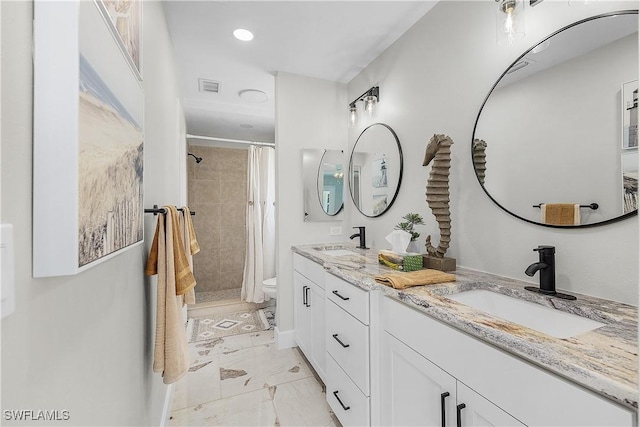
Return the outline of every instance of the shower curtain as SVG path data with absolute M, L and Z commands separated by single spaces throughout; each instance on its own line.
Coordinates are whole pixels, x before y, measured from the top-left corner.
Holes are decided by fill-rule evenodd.
M 262 292 L 262 281 L 275 276 L 275 149 L 270 147 L 251 146 L 249 150 L 248 167 L 248 202 L 246 212 L 247 233 L 245 262 L 241 296 L 242 301 L 261 303 L 270 298 Z

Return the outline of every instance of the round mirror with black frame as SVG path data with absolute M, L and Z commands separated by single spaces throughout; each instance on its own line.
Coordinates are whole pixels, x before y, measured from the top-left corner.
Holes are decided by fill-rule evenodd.
M 321 208 L 329 216 L 334 216 L 341 212 L 344 205 L 343 201 L 344 177 L 343 150 L 325 150 L 319 162 L 317 177 L 317 193 Z
M 383 123 L 376 123 L 365 128 L 359 136 L 351 153 L 349 165 L 349 186 L 351 197 L 357 209 L 364 215 L 368 217 L 378 217 L 385 213 L 393 204 L 399 191 L 402 179 L 403 169 L 403 157 L 400 142 L 394 130 L 389 126 Z
M 526 222 L 550 227 L 569 228 L 598 226 L 637 215 L 638 151 L 637 128 L 638 62 L 638 10 L 626 10 L 599 15 L 578 21 L 555 32 L 519 56 L 495 83 L 481 106 L 474 128 L 471 150 L 476 175 L 484 191 L 504 211 Z

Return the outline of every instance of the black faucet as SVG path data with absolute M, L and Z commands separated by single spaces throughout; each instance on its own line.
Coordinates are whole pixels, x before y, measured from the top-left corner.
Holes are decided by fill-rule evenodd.
M 559 297 L 564 299 L 575 300 L 575 296 L 556 292 L 555 283 L 555 246 L 550 246 L 542 245 L 532 250 L 539 252 L 539 261 L 528 266 L 524 273 L 531 277 L 538 271 L 540 271 L 540 288 L 529 286 L 525 287 L 525 289 L 533 292 L 541 293 L 546 295 Z
M 365 229 L 364 225 L 359 227 L 352 227 L 359 229 L 359 232 L 352 235 L 350 237 L 351 240 L 355 238 L 355 237 L 359 237 L 359 244 L 358 248 L 363 249 L 370 249 L 366 247 L 366 240 Z

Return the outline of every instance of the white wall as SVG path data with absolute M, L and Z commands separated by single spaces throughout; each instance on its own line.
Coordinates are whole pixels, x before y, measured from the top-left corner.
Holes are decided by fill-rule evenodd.
M 33 2 L 2 2 L 2 167 L 1 171 L 2 197 L 1 222 L 14 224 L 16 301 L 16 312 L 2 320 L 2 410 L 69 410 L 71 419 L 64 425 L 159 425 L 167 388 L 159 375 L 152 372 L 153 340 L 155 325 L 155 280 L 143 279 L 143 269 L 153 230 L 152 217 L 145 219 L 145 243 L 75 276 L 35 279 L 31 277 L 32 167 L 32 34 Z M 185 150 L 184 139 L 176 140 L 181 115 L 176 109 L 177 87 L 169 39 L 162 7 L 159 2 L 144 2 L 144 58 L 146 102 L 145 138 L 145 205 L 180 202 L 180 167 L 178 153 Z M 3 425 L 13 424 L 3 419 Z
M 616 217 L 623 213 L 623 195 L 621 161 L 622 142 L 621 83 L 636 79 L 638 75 L 638 58 L 628 53 L 638 51 L 638 32 L 632 35 L 494 91 L 484 107 L 475 136 L 487 141 L 487 171 L 485 186 L 494 198 L 510 211 L 533 221 L 540 221 L 540 210 L 531 206 L 540 203 L 574 203 L 587 204 L 596 202 L 600 205 L 598 210 L 582 209 L 582 223 L 593 223 Z M 549 182 L 558 183 L 549 187 Z
M 540 244 L 555 245 L 557 249 L 557 286 L 562 289 L 594 295 L 637 305 L 638 291 L 638 222 L 636 218 L 601 227 L 579 230 L 549 229 L 520 221 L 502 211 L 482 191 L 473 172 L 470 150 L 473 128 L 478 111 L 486 95 L 500 74 L 525 50 L 554 31 L 581 18 L 612 10 L 637 8 L 637 2 L 598 2 L 582 7 L 570 7 L 566 2 L 545 1 L 532 8 L 527 5 L 527 36 L 512 47 L 497 47 L 495 39 L 495 1 L 442 1 L 352 81 L 348 85 L 348 99 L 353 99 L 373 85 L 380 85 L 380 100 L 376 120 L 394 127 L 404 150 L 405 170 L 400 193 L 393 207 L 381 217 L 369 220 L 351 209 L 351 225 L 365 225 L 372 246 L 387 247 L 384 237 L 408 211 L 423 213 L 435 245 L 439 238 L 437 225 L 425 201 L 424 192 L 429 169 L 421 166 L 428 140 L 435 133 L 444 133 L 453 138 L 451 176 L 452 244 L 447 255 L 456 258 L 459 265 L 534 282 L 524 274 L 524 269 L 538 257 L 531 249 Z M 362 121 L 359 127 L 349 132 L 349 150 L 362 130 L 369 123 Z
M 348 221 L 334 222 L 304 222 L 302 167 L 302 148 L 345 149 L 347 134 L 347 108 L 346 85 L 287 73 L 279 72 L 276 77 L 276 175 L 277 271 L 278 282 L 277 323 L 279 332 L 291 331 L 293 327 L 293 294 L 292 257 L 291 246 L 296 245 L 347 240 L 350 231 L 347 227 Z M 343 236 L 329 236 L 329 227 L 342 226 Z

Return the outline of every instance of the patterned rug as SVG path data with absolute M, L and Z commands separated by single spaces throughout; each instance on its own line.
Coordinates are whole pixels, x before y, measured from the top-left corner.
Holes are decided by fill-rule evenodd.
M 276 325 L 275 316 L 275 307 L 268 307 L 263 309 L 265 315 L 268 322 L 270 326 L 269 329 L 274 329 Z
M 188 319 L 187 332 L 187 336 L 190 343 L 204 340 L 267 330 L 271 327 L 264 310 L 253 311 L 213 315 Z

